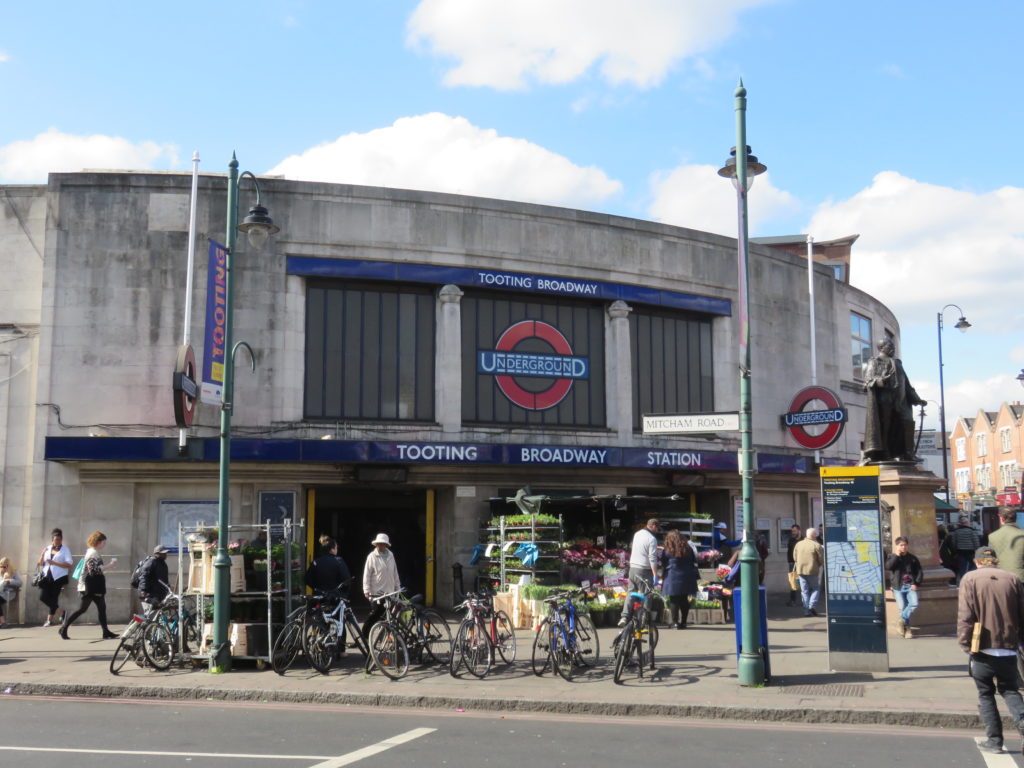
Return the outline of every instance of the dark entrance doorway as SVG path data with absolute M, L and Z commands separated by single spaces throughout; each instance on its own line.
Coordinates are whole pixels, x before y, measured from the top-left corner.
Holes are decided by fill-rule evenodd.
M 401 582 L 410 595 L 425 594 L 426 582 L 428 516 L 428 491 L 416 489 L 405 490 L 340 487 L 320 487 L 311 491 L 315 496 L 314 515 L 307 522 L 311 529 L 313 545 L 324 532 L 339 542 L 339 552 L 355 577 L 351 594 L 356 605 L 365 605 L 361 584 L 364 562 L 372 547 L 370 543 L 378 533 L 386 533 L 390 538 Z

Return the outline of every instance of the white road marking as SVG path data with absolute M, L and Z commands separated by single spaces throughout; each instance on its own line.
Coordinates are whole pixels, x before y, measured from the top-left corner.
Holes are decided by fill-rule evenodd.
M 986 752 L 979 749 L 979 751 L 985 761 L 987 768 L 1017 768 L 1017 763 L 1014 758 L 1012 753 L 1008 752 L 998 753 L 1000 754 Z M 979 738 L 975 738 L 976 745 L 982 743 L 986 739 Z
M 279 755 L 200 752 L 152 751 L 96 749 L 14 746 L 1 745 L 0 750 L 22 752 L 76 753 L 112 755 L 178 757 L 192 758 L 196 757 L 246 759 L 267 759 L 309 761 L 320 761 L 333 759 L 329 756 L 315 755 Z
M 425 727 L 411 730 L 374 744 L 338 757 L 325 760 L 310 768 L 338 768 L 349 765 L 363 759 L 416 739 L 433 732 L 438 729 Z

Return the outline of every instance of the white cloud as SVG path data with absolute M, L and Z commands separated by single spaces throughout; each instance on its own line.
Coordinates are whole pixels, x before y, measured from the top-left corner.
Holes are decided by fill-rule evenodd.
M 737 200 L 735 188 L 729 181 L 717 175 L 717 167 L 709 165 L 683 165 L 671 171 L 657 174 L 651 178 L 652 201 L 647 214 L 654 220 L 698 230 L 737 237 Z M 799 207 L 792 195 L 771 185 L 770 172 L 757 177 L 748 195 L 748 229 L 752 236 L 757 234 L 759 225 L 778 216 L 795 211 Z
M 102 135 L 81 136 L 63 133 L 54 127 L 32 138 L 0 146 L 0 180 L 7 183 L 44 183 L 49 172 L 74 172 L 85 168 L 100 169 L 150 169 L 159 164 L 165 167 L 173 167 L 177 162 L 177 149 L 172 145 L 162 145 L 152 142 L 133 143 L 124 138 Z
M 392 126 L 361 134 L 352 133 L 287 158 L 267 172 L 292 179 L 395 187 L 448 192 L 584 208 L 593 207 L 621 190 L 621 185 L 598 168 L 577 166 L 566 158 L 523 139 L 499 136 L 496 131 L 477 127 L 464 118 L 431 113 L 397 120 Z
M 10 59 L 9 55 L 5 52 L 6 51 L 0 50 L 0 63 L 4 63 L 10 60 Z
M 1024 261 L 1024 238 L 1020 211 L 1024 209 L 1024 189 L 1009 186 L 983 194 L 922 183 L 888 170 L 875 176 L 871 185 L 848 200 L 821 205 L 807 229 L 818 240 L 857 233 L 861 235 L 853 251 L 851 281 L 889 306 L 903 322 L 934 322 L 935 312 L 951 301 L 961 306 L 972 323 L 981 328 L 1006 332 L 1023 321 L 1019 298 L 1024 290 L 1024 277 L 1019 267 Z
M 427 48 L 435 55 L 458 60 L 444 78 L 447 85 L 487 86 L 503 90 L 524 88 L 528 80 L 549 84 L 565 83 L 581 77 L 596 65 L 604 79 L 615 85 L 628 83 L 643 89 L 657 84 L 677 62 L 713 48 L 735 30 L 737 12 L 772 0 L 703 0 L 696 2 L 664 0 L 516 0 L 422 0 L 408 21 L 409 44 Z

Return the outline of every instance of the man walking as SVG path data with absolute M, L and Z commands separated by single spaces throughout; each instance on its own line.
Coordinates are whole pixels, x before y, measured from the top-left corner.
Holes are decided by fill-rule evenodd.
M 631 544 L 628 592 L 642 592 L 640 579 L 647 581 L 652 587 L 657 585 L 656 576 L 659 560 L 656 535 L 659 527 L 659 522 L 655 517 L 647 520 L 646 525 L 635 533 Z M 632 600 L 627 597 L 618 626 L 623 627 L 631 616 L 632 610 Z
M 1000 522 L 1000 528 L 989 535 L 988 545 L 994 549 L 1001 569 L 1013 573 L 1024 582 L 1024 531 L 1016 524 L 1017 512 L 1006 507 L 1000 507 L 998 511 Z
M 820 574 L 824 561 L 824 549 L 818 542 L 818 532 L 816 528 L 812 527 L 806 530 L 806 537 L 797 543 L 794 548 L 795 569 L 799 577 L 801 596 L 805 616 L 817 616 L 816 606 L 820 590 Z
M 794 549 L 796 545 L 802 538 L 802 530 L 798 524 L 791 525 L 787 549 L 787 556 L 788 570 L 792 573 L 795 569 L 795 564 Z M 795 606 L 800 595 L 800 591 L 791 589 L 789 593 L 789 598 L 786 604 L 789 607 Z
M 970 525 L 968 515 L 960 515 L 957 527 L 949 534 L 952 539 L 952 547 L 957 552 L 958 570 L 956 584 L 959 585 L 964 575 L 970 570 L 974 570 L 974 554 L 980 545 L 980 539 L 976 531 Z
M 1017 667 L 1017 650 L 1024 639 L 1024 583 L 1014 575 L 997 567 L 998 559 L 993 548 L 986 546 L 977 548 L 974 556 L 977 569 L 966 574 L 960 582 L 958 606 L 957 633 L 959 645 L 969 656 L 969 669 L 978 690 L 980 716 L 986 730 L 987 740 L 978 745 L 984 751 L 998 753 L 1003 751 L 1003 729 L 994 694 L 999 689 L 1019 733 L 1024 739 L 1024 701 L 1020 695 Z

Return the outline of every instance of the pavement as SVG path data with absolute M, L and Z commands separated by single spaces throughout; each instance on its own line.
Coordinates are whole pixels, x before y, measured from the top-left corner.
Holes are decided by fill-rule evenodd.
M 327 677 L 304 667 L 280 676 L 251 662 L 238 661 L 231 673 L 212 675 L 205 666 L 173 667 L 164 673 L 139 668 L 130 661 L 116 677 L 107 666 L 118 641 L 99 639 L 100 627 L 76 622 L 67 641 L 60 638 L 55 627 L 15 626 L 0 630 L 0 695 L 39 695 L 273 702 L 323 702 L 343 705 L 449 709 L 458 711 L 531 712 L 620 716 L 651 716 L 777 722 L 867 724 L 901 726 L 980 729 L 975 686 L 967 674 L 967 659 L 952 636 L 889 637 L 889 673 L 854 673 L 830 671 L 825 616 L 803 618 L 801 609 L 769 602 L 768 629 L 772 678 L 769 685 L 761 688 L 740 687 L 736 674 L 736 637 L 733 625 L 692 626 L 683 630 L 661 629 L 656 672 L 641 679 L 628 675 L 621 685 L 613 683 L 610 648 L 617 629 L 599 628 L 600 663 L 568 682 L 548 674 L 537 678 L 530 669 L 531 631 L 517 631 L 518 657 L 512 666 L 498 664 L 486 678 L 452 677 L 444 669 L 412 667 L 406 677 L 397 681 L 364 672 L 357 652 L 351 651 Z

